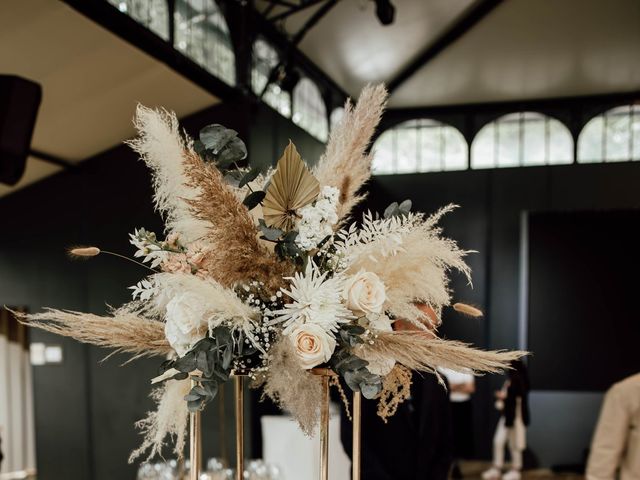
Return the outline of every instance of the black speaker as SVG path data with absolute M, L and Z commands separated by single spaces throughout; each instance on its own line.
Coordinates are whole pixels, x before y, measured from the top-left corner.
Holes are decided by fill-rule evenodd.
M 9 185 L 15 185 L 20 179 L 24 173 L 27 157 L 29 153 L 32 135 L 42 95 L 42 89 L 40 85 L 29 80 L 13 75 L 0 75 L 0 183 L 5 183 Z

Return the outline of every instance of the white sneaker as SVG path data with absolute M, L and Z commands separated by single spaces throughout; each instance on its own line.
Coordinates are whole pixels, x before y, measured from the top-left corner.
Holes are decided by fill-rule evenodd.
M 502 476 L 502 480 L 520 480 L 521 478 L 521 473 L 519 470 L 511 469 L 506 473 Z
M 494 466 L 487 470 L 482 473 L 482 479 L 487 480 L 500 480 L 501 476 L 501 470 Z

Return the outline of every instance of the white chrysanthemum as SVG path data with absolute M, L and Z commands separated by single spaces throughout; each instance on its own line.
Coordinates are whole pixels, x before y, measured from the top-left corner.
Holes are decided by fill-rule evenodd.
M 294 277 L 290 277 L 291 285 L 290 290 L 282 289 L 282 292 L 293 300 L 282 309 L 275 312 L 270 324 L 283 323 L 284 333 L 288 334 L 298 326 L 308 323 L 319 325 L 330 334 L 338 329 L 338 324 L 348 322 L 355 318 L 351 312 L 343 303 L 342 293 L 344 286 L 345 278 L 338 274 L 328 279 L 327 272 L 321 274 L 313 261 L 309 261 L 304 273 L 298 271 Z

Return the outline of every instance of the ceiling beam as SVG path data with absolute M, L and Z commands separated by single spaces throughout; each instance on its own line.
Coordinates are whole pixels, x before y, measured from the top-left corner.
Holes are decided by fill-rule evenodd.
M 478 0 L 468 11 L 464 13 L 460 19 L 455 22 L 432 43 L 425 48 L 415 59 L 388 82 L 388 89 L 391 94 L 402 84 L 415 74 L 419 70 L 459 39 L 499 5 L 504 1 L 502 0 Z

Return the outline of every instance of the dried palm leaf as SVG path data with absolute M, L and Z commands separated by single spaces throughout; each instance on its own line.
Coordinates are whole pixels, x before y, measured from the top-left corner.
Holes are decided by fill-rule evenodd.
M 267 190 L 263 205 L 263 210 L 265 222 L 268 226 L 278 228 L 285 231 L 293 229 L 297 216 L 297 211 L 315 200 L 319 194 L 320 188 L 318 180 L 312 175 L 297 151 L 295 145 L 290 141 L 278 163 Z

